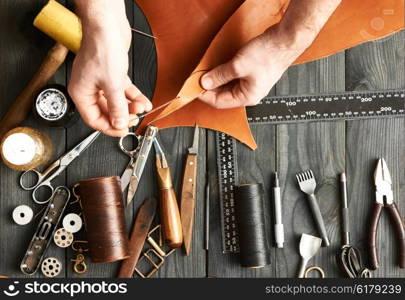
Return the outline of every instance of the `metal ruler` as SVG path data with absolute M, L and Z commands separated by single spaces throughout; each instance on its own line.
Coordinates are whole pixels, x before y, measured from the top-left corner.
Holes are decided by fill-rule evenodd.
M 387 90 L 385 91 L 350 92 L 341 93 L 297 96 L 286 96 L 266 97 L 258 105 L 247 108 L 247 116 L 250 124 L 275 124 L 295 122 L 303 122 L 337 120 L 350 120 L 389 117 L 400 117 L 405 115 L 405 90 Z M 234 194 L 234 186 L 238 184 L 236 145 L 235 139 L 221 132 L 216 132 L 216 139 L 217 161 L 219 183 L 223 253 L 234 253 L 239 251 L 237 226 L 235 217 Z

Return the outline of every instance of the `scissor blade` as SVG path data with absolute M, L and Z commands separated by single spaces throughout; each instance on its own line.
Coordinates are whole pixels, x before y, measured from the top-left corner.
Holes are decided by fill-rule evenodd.
M 61 166 L 66 166 L 69 164 L 83 152 L 95 141 L 100 134 L 100 132 L 99 131 L 95 131 L 86 138 L 80 143 L 73 148 L 73 149 L 68 152 L 62 157 L 61 158 Z
M 199 144 L 199 128 L 197 124 L 195 127 L 193 141 L 192 147 L 188 148 L 189 155 L 190 154 L 198 154 Z
M 134 169 L 132 164 L 130 162 L 127 167 L 123 173 L 121 177 L 121 188 L 122 192 L 126 189 L 129 184 Z
M 127 195 L 127 205 L 129 205 L 133 199 L 137 189 L 139 182 L 138 176 L 134 175 L 130 177 L 130 182 Z
M 84 151 L 97 139 L 100 134 L 100 132 L 99 131 L 95 131 L 86 138 L 74 148 L 78 153 L 79 155 Z

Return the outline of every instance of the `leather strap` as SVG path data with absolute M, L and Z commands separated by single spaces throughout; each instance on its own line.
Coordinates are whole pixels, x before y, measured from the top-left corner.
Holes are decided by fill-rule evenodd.
M 145 242 L 150 228 L 153 220 L 156 213 L 157 205 L 157 201 L 154 197 L 150 197 L 145 200 L 139 209 L 132 231 L 131 236 L 129 243 L 130 251 L 130 257 L 124 260 L 122 263 L 117 278 L 130 278 L 132 277 L 141 252 L 143 248 Z

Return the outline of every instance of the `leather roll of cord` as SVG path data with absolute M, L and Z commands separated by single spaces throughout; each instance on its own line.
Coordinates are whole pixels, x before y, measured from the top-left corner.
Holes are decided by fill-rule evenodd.
M 95 263 L 102 263 L 119 261 L 128 258 L 130 254 L 128 237 L 125 220 L 124 207 L 122 199 L 120 178 L 115 176 L 113 177 L 102 177 L 85 180 L 80 182 L 80 194 L 89 245 L 90 255 L 91 261 Z
M 261 184 L 244 184 L 236 187 L 235 198 L 235 205 L 239 234 L 240 256 L 242 266 L 250 268 L 261 268 L 270 264 L 270 249 L 265 228 L 263 193 L 263 189 Z

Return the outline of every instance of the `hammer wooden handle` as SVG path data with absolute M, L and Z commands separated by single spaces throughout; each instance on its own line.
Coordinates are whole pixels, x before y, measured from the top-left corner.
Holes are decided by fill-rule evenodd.
M 55 73 L 64 61 L 69 50 L 64 46 L 58 43 L 56 43 L 49 51 L 41 65 L 31 80 L 13 103 L 8 111 L 0 122 L 0 138 L 8 131 L 18 126 L 23 121 L 26 119 L 31 109 L 33 103 L 34 97 L 44 85 L 46 85 L 49 80 Z
M 177 248 L 181 246 L 183 242 L 183 238 L 182 227 L 179 210 L 176 197 L 173 188 L 166 189 L 160 189 L 160 212 L 162 228 L 163 232 L 163 236 L 167 245 L 172 248 Z

